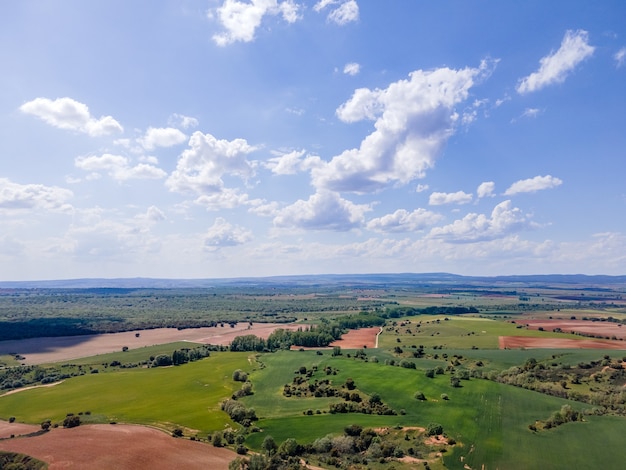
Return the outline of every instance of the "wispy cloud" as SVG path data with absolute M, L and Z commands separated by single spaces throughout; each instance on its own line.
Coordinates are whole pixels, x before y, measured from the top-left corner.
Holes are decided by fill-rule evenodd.
M 557 83 L 562 83 L 573 69 L 580 63 L 591 56 L 594 52 L 595 48 L 588 43 L 588 33 L 583 30 L 567 30 L 560 47 L 557 51 L 546 56 L 540 59 L 540 67 L 537 71 L 520 80 L 517 87 L 517 92 L 523 94 L 537 91 L 549 85 Z
M 537 176 L 533 178 L 518 181 L 514 183 L 503 194 L 508 196 L 523 193 L 531 193 L 547 189 L 551 189 L 559 186 L 562 184 L 562 180 L 547 174 L 546 176 Z

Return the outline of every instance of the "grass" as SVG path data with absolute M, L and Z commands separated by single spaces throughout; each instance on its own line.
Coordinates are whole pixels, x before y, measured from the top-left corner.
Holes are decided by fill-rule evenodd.
M 157 426 L 168 429 L 179 426 L 203 433 L 214 431 L 232 423 L 219 407 L 222 400 L 229 397 L 241 385 L 232 381 L 232 371 L 249 368 L 247 353 L 214 353 L 211 357 L 179 367 L 122 370 L 106 374 L 91 374 L 70 379 L 52 387 L 38 388 L 0 397 L 0 417 L 15 416 L 19 422 L 39 423 L 47 419 L 57 422 L 61 422 L 67 413 L 90 412 L 89 420 L 96 422 L 126 422 Z

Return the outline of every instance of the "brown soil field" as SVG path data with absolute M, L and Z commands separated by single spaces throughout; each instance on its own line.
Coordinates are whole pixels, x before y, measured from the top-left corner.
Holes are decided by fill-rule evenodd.
M 513 336 L 501 336 L 499 339 L 499 345 L 500 349 L 517 349 L 521 348 L 532 349 L 610 349 L 626 350 L 626 342 L 610 340 L 590 339 L 543 338 Z
M 39 431 L 41 426 L 19 423 L 10 423 L 6 421 L 0 421 L 0 439 L 6 438 L 12 435 L 18 436 L 35 432 Z
M 179 330 L 175 328 L 163 328 L 96 335 L 35 338 L 19 340 L 0 341 L 0 355 L 7 354 L 19 354 L 25 357 L 22 363 L 29 365 L 63 361 L 101 354 L 119 351 L 125 346 L 131 349 L 180 341 L 185 341 L 203 344 L 227 345 L 237 336 L 251 334 L 261 337 L 266 338 L 275 330 L 280 328 L 293 330 L 309 325 L 295 324 L 263 323 L 255 323 L 251 325 L 247 322 L 240 322 L 232 328 L 228 325 L 202 328 L 195 328 Z
M 517 322 L 526 325 L 532 329 L 539 329 L 540 327 L 547 331 L 552 331 L 556 328 L 560 328 L 564 332 L 573 332 L 587 334 L 606 339 L 614 336 L 618 339 L 626 339 L 626 328 L 619 323 L 608 322 L 603 321 L 570 320 L 558 319 L 530 319 Z
M 350 330 L 341 337 L 343 338 L 331 343 L 330 347 L 339 346 L 344 349 L 356 349 L 365 347 L 369 348 L 373 348 L 377 347 L 377 336 L 381 330 L 378 326 L 371 328 L 363 328 L 356 330 Z
M 229 462 L 236 458 L 237 454 L 230 450 L 195 441 L 174 438 L 156 429 L 132 425 L 106 425 L 84 425 L 69 429 L 58 428 L 41 435 L 33 437 L 17 437 L 12 439 L 0 440 L 0 450 L 23 453 L 49 463 L 49 470 L 69 469 L 76 470 L 133 470 L 140 469 L 163 470 L 177 469 L 202 470 L 208 469 L 227 470 Z

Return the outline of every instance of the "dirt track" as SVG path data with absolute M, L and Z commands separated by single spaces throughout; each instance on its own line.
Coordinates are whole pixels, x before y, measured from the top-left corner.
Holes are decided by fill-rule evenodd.
M 0 441 L 0 450 L 23 453 L 49 463 L 49 470 L 69 469 L 76 470 L 133 470 L 140 469 L 163 470 L 179 469 L 198 470 L 226 470 L 230 461 L 238 456 L 233 451 L 186 439 L 176 439 L 156 429 L 131 425 L 105 425 L 84 425 L 70 429 L 58 428 L 39 436 L 8 439 Z M 0 430 L 14 426 L 26 426 L 16 424 L 0 423 Z

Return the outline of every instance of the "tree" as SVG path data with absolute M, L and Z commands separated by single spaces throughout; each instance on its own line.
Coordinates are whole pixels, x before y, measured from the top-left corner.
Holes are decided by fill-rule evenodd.
M 426 398 L 423 392 L 419 391 L 415 393 L 414 398 L 421 401 L 426 401 Z
M 67 428 L 71 428 L 79 426 L 81 424 L 80 419 L 80 417 L 76 415 L 71 414 L 67 416 L 66 417 L 63 422 L 63 427 Z
M 333 347 L 332 356 L 340 356 L 342 354 L 340 346 L 335 346 Z
M 261 449 L 262 449 L 264 453 L 270 456 L 274 454 L 278 448 L 278 447 L 274 439 L 271 435 L 267 435 L 264 439 L 261 445 Z
M 294 438 L 288 438 L 282 443 L 278 449 L 278 453 L 282 458 L 288 457 L 295 456 L 301 453 L 301 447 Z

